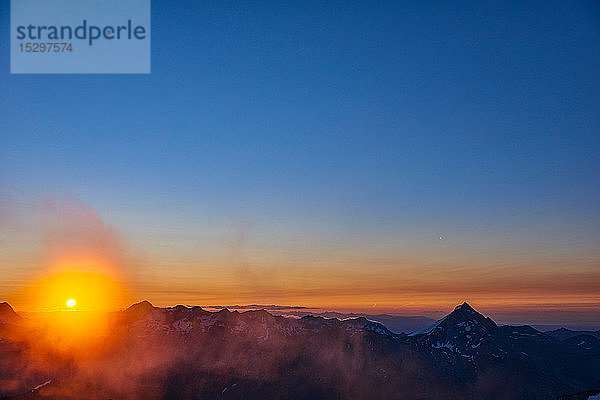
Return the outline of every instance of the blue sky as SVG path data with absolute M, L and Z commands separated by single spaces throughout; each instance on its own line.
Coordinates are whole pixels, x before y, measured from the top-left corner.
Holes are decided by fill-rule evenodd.
M 258 238 L 273 247 L 291 246 L 310 253 L 333 249 L 376 251 L 436 254 L 439 235 L 450 241 L 442 254 L 450 258 L 474 248 L 485 257 L 500 259 L 503 251 L 518 252 L 523 261 L 560 250 L 566 258 L 599 262 L 600 222 L 600 8 L 596 2 L 465 2 L 460 6 L 450 2 L 239 2 L 152 1 L 152 74 L 144 75 L 9 75 L 9 1 L 2 0 L 0 58 L 0 179 L 2 191 L 13 197 L 70 195 L 91 206 L 108 223 L 129 234 L 133 243 L 182 242 L 198 245 L 213 228 L 247 220 Z

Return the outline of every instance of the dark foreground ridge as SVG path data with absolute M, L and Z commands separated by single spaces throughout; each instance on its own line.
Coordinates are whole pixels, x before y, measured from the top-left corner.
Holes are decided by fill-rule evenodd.
M 381 324 L 362 317 L 343 320 L 311 316 L 288 318 L 261 311 L 231 312 L 226 309 L 212 313 L 199 307 L 180 306 L 161 309 L 144 300 L 115 315 L 111 337 L 118 338 L 117 343 L 103 345 L 101 354 L 80 360 L 63 353 L 58 357 L 31 353 L 37 332 L 27 332 L 26 337 L 15 336 L 23 322 L 19 317 L 4 318 L 13 310 L 5 303 L 0 304 L 0 397 L 18 399 L 254 399 L 481 399 L 518 400 L 586 399 L 600 389 L 600 348 L 597 337 L 589 333 L 559 331 L 544 334 L 528 326 L 499 326 L 465 303 L 431 326 L 409 335 L 393 333 Z

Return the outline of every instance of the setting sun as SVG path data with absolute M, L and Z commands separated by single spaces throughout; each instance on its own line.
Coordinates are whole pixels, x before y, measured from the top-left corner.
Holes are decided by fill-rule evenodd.
M 34 329 L 41 329 L 45 334 L 40 338 L 39 345 L 75 357 L 92 357 L 99 348 L 99 343 L 103 343 L 103 348 L 111 343 L 106 337 L 112 332 L 110 328 L 111 320 L 107 312 L 115 311 L 127 304 L 128 298 L 127 290 L 121 282 L 107 274 L 96 272 L 71 270 L 53 273 L 41 278 L 24 292 L 33 311 L 37 311 L 36 318 L 31 320 Z
M 121 282 L 107 274 L 83 271 L 65 271 L 52 274 L 41 278 L 25 291 L 24 295 L 31 309 L 35 311 L 57 311 L 76 308 L 80 311 L 112 311 L 117 310 L 127 305 L 129 299 L 127 290 Z

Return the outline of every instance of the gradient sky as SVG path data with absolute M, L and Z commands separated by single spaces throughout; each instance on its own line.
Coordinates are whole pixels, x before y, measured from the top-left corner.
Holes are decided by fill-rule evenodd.
M 31 308 L 19 291 L 72 253 L 97 255 L 116 267 L 132 289 L 132 299 L 146 298 L 156 304 L 290 304 L 349 310 L 434 313 L 466 300 L 483 309 L 517 319 L 548 312 L 600 324 L 600 6 L 595 1 L 485 2 L 374 2 L 209 2 L 152 0 L 152 73 L 148 75 L 9 75 L 9 0 L 0 0 L 0 221 L 0 293 L 19 309 Z

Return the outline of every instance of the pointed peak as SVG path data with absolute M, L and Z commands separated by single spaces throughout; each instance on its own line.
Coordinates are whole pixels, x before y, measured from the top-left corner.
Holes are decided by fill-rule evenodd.
M 487 319 L 483 315 L 470 306 L 467 302 L 463 302 L 463 303 L 455 307 L 454 311 L 450 313 L 447 317 L 456 320 L 462 320 L 483 319 Z
M 128 307 L 125 311 L 128 315 L 132 315 L 133 317 L 138 319 L 143 317 L 149 313 L 156 309 L 149 301 L 143 300 Z
M 463 303 L 455 307 L 454 311 L 448 315 L 451 315 L 465 319 L 480 318 L 485 318 L 484 316 L 472 307 L 466 302 Z
M 149 301 L 145 300 L 144 300 L 137 303 L 135 303 L 128 308 L 129 311 L 129 309 L 150 308 L 155 308 Z
M 441 334 L 446 335 L 448 331 L 457 332 L 466 335 L 473 335 L 475 331 L 483 329 L 488 332 L 495 332 L 499 328 L 492 319 L 484 316 L 471 307 L 466 301 L 456 307 L 454 311 L 427 328 L 411 333 L 410 336 L 429 335 L 437 335 Z
M 462 310 L 468 312 L 477 312 L 465 301 L 460 305 L 456 307 L 455 306 L 455 311 Z
M 455 308 L 453 312 L 449 314 L 446 318 L 454 323 L 458 321 L 458 322 L 467 321 L 476 321 L 484 325 L 493 330 L 498 328 L 497 327 L 496 323 L 488 317 L 486 317 L 480 313 L 470 306 L 467 302 L 463 302 L 463 303 Z

